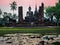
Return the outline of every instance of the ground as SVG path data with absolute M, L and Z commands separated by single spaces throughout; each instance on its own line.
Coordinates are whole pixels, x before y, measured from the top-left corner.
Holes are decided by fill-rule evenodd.
M 44 45 L 42 44 L 47 45 L 51 45 L 55 44 L 56 45 L 60 45 L 60 35 L 56 36 L 57 35 L 44 35 L 44 36 L 40 34 L 27 33 L 16 33 L 14 34 L 5 34 L 4 36 L 0 36 L 0 45 Z

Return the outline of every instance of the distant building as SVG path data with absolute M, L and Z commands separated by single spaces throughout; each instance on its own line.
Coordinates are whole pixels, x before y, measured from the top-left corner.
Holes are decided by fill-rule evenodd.
M 44 3 L 41 3 L 41 7 L 40 5 L 38 13 L 39 17 L 39 21 L 43 22 L 44 18 Z
M 38 24 L 39 26 L 39 24 L 44 22 L 44 3 L 41 3 L 41 7 L 40 5 L 39 10 L 37 10 L 37 6 L 36 5 L 34 13 L 34 15 L 32 10 L 31 12 L 31 8 L 30 5 L 26 14 L 25 21 L 30 23 L 31 24 Z
M 18 20 L 19 24 L 25 26 L 23 25 L 29 26 L 36 25 L 40 25 L 40 21 L 42 24 L 44 20 L 44 3 L 41 3 L 41 7 L 40 5 L 39 10 L 37 10 L 37 6 L 36 5 L 34 13 L 34 15 L 32 10 L 31 12 L 31 6 L 28 7 L 28 10 L 26 14 L 25 20 L 23 20 L 23 7 L 22 6 L 18 7 Z
M 36 4 L 34 14 L 35 20 L 38 20 L 38 15 L 37 6 Z
M 21 6 L 19 7 L 18 8 L 18 21 L 20 24 L 23 20 L 23 7 Z

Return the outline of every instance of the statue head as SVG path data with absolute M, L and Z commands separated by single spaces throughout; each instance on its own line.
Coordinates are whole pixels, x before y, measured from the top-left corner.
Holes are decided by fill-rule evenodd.
M 31 7 L 29 6 L 28 10 L 31 11 Z

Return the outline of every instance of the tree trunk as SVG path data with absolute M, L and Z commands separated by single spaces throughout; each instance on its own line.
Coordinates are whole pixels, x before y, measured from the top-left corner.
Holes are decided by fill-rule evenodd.
M 53 22 L 53 16 L 51 16 L 51 22 Z
M 14 9 L 13 11 L 13 16 L 14 14 Z

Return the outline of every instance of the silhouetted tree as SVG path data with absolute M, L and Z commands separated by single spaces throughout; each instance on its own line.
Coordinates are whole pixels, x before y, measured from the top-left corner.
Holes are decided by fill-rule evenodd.
M 13 1 L 11 5 L 10 3 L 11 10 L 13 10 L 13 14 L 14 14 L 14 10 L 16 10 L 17 6 L 16 2 L 14 0 L 14 3 Z

